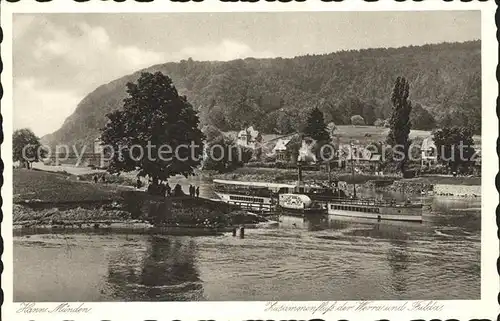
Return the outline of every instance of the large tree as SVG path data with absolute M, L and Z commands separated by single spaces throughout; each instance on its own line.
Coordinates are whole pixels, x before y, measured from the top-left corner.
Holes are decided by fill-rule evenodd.
M 393 106 L 392 114 L 390 120 L 390 130 L 386 141 L 401 155 L 397 158 L 398 164 L 398 168 L 402 173 L 404 175 L 406 171 L 406 166 L 408 159 L 408 151 L 410 142 L 409 139 L 409 135 L 411 127 L 410 115 L 412 108 L 411 101 L 408 100 L 409 94 L 409 82 L 403 77 L 398 77 L 396 80 L 391 98 L 391 102 Z
M 458 127 L 445 127 L 436 131 L 434 134 L 434 142 L 436 146 L 438 159 L 440 162 L 450 167 L 453 171 L 457 170 L 460 166 L 467 167 L 471 164 L 472 158 L 475 152 L 473 137 L 473 130 L 470 128 L 462 127 Z
M 304 135 L 313 139 L 317 141 L 322 142 L 329 141 L 330 136 L 325 123 L 323 114 L 318 107 L 314 107 L 310 112 L 307 118 L 306 125 L 304 131 Z
M 108 122 L 103 130 L 101 137 L 103 145 L 111 147 L 114 154 L 108 169 L 111 173 L 139 170 L 139 176 L 148 177 L 154 185 L 166 180 L 171 176 L 179 174 L 186 176 L 193 174 L 194 169 L 201 163 L 203 150 L 203 134 L 198 127 L 199 121 L 197 113 L 185 97 L 179 95 L 171 79 L 160 72 L 155 73 L 142 73 L 136 83 L 127 83 L 127 89 L 128 97 L 123 100 L 123 108 L 107 114 Z
M 45 154 L 45 150 L 41 146 L 39 139 L 30 129 L 26 128 L 14 131 L 13 136 L 13 161 L 19 161 L 21 165 L 27 168 L 30 168 L 32 163 L 40 161 Z

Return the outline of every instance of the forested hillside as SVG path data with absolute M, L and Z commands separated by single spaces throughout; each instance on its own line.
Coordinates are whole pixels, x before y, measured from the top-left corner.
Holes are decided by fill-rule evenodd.
M 211 124 L 224 131 L 240 129 L 249 123 L 266 133 L 288 133 L 302 128 L 308 109 L 319 105 L 327 122 L 332 121 L 337 124 L 349 124 L 352 115 L 361 115 L 369 125 L 377 120 L 389 118 L 391 110 L 390 97 L 396 76 L 403 76 L 410 81 L 410 98 L 413 104 L 412 120 L 414 129 L 427 129 L 452 124 L 472 127 L 477 134 L 480 130 L 481 114 L 481 64 L 480 41 L 462 43 L 449 43 L 398 48 L 345 51 L 321 55 L 309 55 L 292 58 L 256 59 L 250 58 L 225 62 L 201 62 L 190 59 L 175 63 L 167 63 L 150 67 L 145 70 L 151 72 L 161 71 L 172 78 L 177 88 L 199 112 L 202 125 Z M 105 114 L 120 107 L 125 96 L 125 83 L 139 79 L 140 71 L 101 86 L 85 97 L 59 130 L 43 138 L 44 142 L 52 145 L 63 143 L 82 145 L 90 143 L 98 136 L 106 121 Z

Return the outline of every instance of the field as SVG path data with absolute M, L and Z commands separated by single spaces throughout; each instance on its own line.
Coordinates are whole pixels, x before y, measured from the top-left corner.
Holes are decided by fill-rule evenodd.
M 376 141 L 385 141 L 389 130 L 388 128 L 371 126 L 360 126 L 342 125 L 338 125 L 335 134 L 338 138 L 339 136 L 340 143 L 348 143 L 351 141 L 361 144 Z M 423 139 L 431 135 L 431 131 L 415 130 L 411 130 L 410 135 L 411 139 L 419 138 Z
M 116 185 L 99 183 L 97 184 L 86 182 L 78 181 L 74 175 L 62 173 L 46 172 L 37 170 L 19 169 L 15 169 L 13 175 L 13 184 L 14 202 L 18 202 L 28 200 L 35 200 L 55 202 L 74 201 L 89 201 L 110 200 L 117 197 L 117 192 L 124 189 Z

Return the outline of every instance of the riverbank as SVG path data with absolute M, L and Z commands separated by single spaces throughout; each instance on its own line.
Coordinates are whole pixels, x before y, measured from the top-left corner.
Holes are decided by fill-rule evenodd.
M 92 209 L 81 208 L 81 207 L 71 209 L 61 210 L 57 208 L 52 208 L 36 210 L 28 206 L 18 204 L 14 204 L 13 211 L 13 222 L 14 228 L 52 227 L 53 228 L 81 228 L 90 227 L 109 226 L 112 224 L 137 224 L 142 227 L 150 224 L 148 222 L 138 219 L 134 220 L 129 212 L 123 210 L 113 209 L 106 210 L 102 208 Z
M 13 224 L 15 229 L 90 230 L 124 230 L 159 233 L 185 233 L 189 235 L 211 235 L 218 231 L 229 230 L 234 226 L 243 225 L 251 227 L 263 223 L 270 223 L 267 219 L 240 211 L 234 206 L 224 203 L 201 198 L 183 197 L 174 198 L 155 196 L 118 184 L 89 182 L 80 180 L 77 176 L 66 173 L 46 172 L 38 170 L 16 169 L 14 173 L 14 193 Z
M 263 181 L 280 183 L 293 182 L 297 181 L 297 169 L 292 169 L 253 167 L 241 167 L 231 172 L 225 173 L 219 173 L 212 171 L 205 171 L 197 170 L 195 175 L 186 179 L 182 176 L 169 178 L 169 181 L 177 181 L 181 179 L 189 182 L 210 181 L 213 179 L 228 179 L 246 181 Z M 413 178 L 406 178 L 393 174 L 389 174 L 382 176 L 365 173 L 357 174 L 353 177 L 349 169 L 341 170 L 333 169 L 330 177 L 352 184 L 352 183 L 361 184 L 371 181 L 382 180 L 391 180 L 419 184 L 436 185 L 434 184 L 449 185 L 481 185 L 481 177 L 470 177 L 464 176 L 454 177 L 450 175 L 424 175 Z M 52 172 L 74 177 L 76 179 L 91 182 L 94 175 L 106 174 L 106 179 L 109 184 L 115 184 L 124 187 L 134 187 L 136 183 L 136 173 L 124 173 L 121 175 L 110 175 L 102 170 L 95 170 L 85 167 L 63 166 L 45 166 L 41 164 L 33 166 L 40 169 L 44 172 Z M 303 179 L 306 181 L 328 181 L 328 173 L 323 171 L 311 171 L 303 170 Z
M 13 194 L 14 203 L 26 201 L 43 201 L 60 202 L 95 201 L 110 200 L 118 198 L 120 191 L 129 190 L 122 185 L 116 184 L 93 184 L 86 182 L 79 181 L 77 176 L 62 172 L 49 172 L 31 169 L 15 169 L 13 173 Z
M 421 194 L 425 195 L 446 196 L 469 197 L 477 198 L 481 196 L 481 185 L 475 185 L 473 180 L 467 181 L 468 184 L 460 184 L 461 180 L 451 181 L 455 184 L 430 183 L 434 180 L 430 180 L 425 178 L 406 180 L 398 180 L 389 185 L 383 186 L 377 186 L 372 182 L 368 182 L 362 186 L 362 188 L 375 190 L 381 192 L 396 192 L 404 195 Z M 443 182 L 449 182 L 449 180 L 443 180 Z
M 368 182 L 383 181 L 397 181 L 401 183 L 410 184 L 433 185 L 439 184 L 446 185 L 462 185 L 481 186 L 481 177 L 464 177 L 466 176 L 455 177 L 447 175 L 427 175 L 414 178 L 405 178 L 395 175 L 384 175 L 384 176 L 369 174 L 357 174 L 353 176 L 352 173 L 332 171 L 330 175 L 332 179 L 346 182 L 349 184 L 364 184 Z M 254 167 L 243 167 L 229 173 L 219 174 L 211 172 L 202 172 L 201 175 L 206 178 L 228 179 L 246 181 L 262 181 L 280 183 L 284 183 L 297 182 L 297 169 L 258 168 Z M 320 181 L 327 182 L 329 177 L 328 173 L 321 171 L 303 171 L 302 176 L 304 181 L 308 182 Z
M 17 235 L 59 232 L 69 233 L 88 232 L 102 232 L 111 231 L 115 233 L 133 233 L 201 236 L 218 235 L 225 232 L 231 232 L 234 227 L 257 228 L 275 227 L 278 223 L 257 215 L 241 211 L 234 211 L 227 213 L 221 213 L 204 209 L 187 208 L 174 210 L 176 215 L 158 224 L 152 223 L 150 219 L 134 219 L 130 212 L 121 210 L 88 209 L 80 208 L 61 210 L 55 208 L 35 210 L 27 206 L 14 204 L 13 215 L 13 228 Z
M 78 208 L 60 211 L 56 208 L 37 210 L 32 209 L 26 206 L 15 204 L 13 214 L 13 227 L 16 234 L 65 233 L 91 232 L 93 233 L 111 231 L 114 233 L 133 233 L 183 235 L 199 236 L 202 235 L 216 235 L 222 232 L 226 232 L 231 229 L 227 226 L 212 226 L 212 223 L 206 219 L 197 224 L 185 218 L 176 223 L 166 222 L 160 225 L 156 225 L 145 219 L 133 219 L 131 213 L 123 210 L 115 210 L 91 209 Z
M 263 168 L 259 167 L 241 167 L 229 173 L 223 173 L 221 174 L 207 171 L 199 173 L 203 178 L 210 179 L 222 179 L 246 181 L 261 181 L 277 183 L 292 183 L 297 182 L 298 174 L 296 169 Z M 398 179 L 398 176 L 380 176 L 369 174 L 361 174 L 353 176 L 348 173 L 331 172 L 331 178 L 346 182 L 349 184 L 362 184 L 367 182 L 367 181 L 379 179 Z M 328 182 L 328 173 L 321 171 L 302 171 L 302 177 L 305 182 Z
M 437 195 L 480 196 L 481 177 L 455 177 L 448 175 L 425 175 L 414 178 L 404 178 L 394 175 L 386 175 L 382 176 L 369 174 L 357 174 L 353 177 L 350 172 L 335 169 L 331 174 L 332 178 L 352 184 L 356 184 L 359 189 L 375 190 L 382 192 L 398 192 L 406 194 L 418 194 L 431 192 L 437 187 Z M 172 177 L 168 180 L 172 186 L 178 183 L 185 185 L 192 184 L 196 185 L 209 183 L 215 178 L 244 181 L 260 181 L 280 183 L 295 183 L 297 179 L 297 169 L 286 169 L 251 167 L 241 167 L 229 173 L 218 173 L 211 171 L 197 171 L 196 175 L 188 178 L 180 177 Z M 104 187 L 115 186 L 125 189 L 133 189 L 136 181 L 135 173 L 126 173 L 122 175 L 106 175 L 107 182 Z M 47 167 L 51 170 L 68 170 L 58 174 L 72 177 L 76 180 L 94 184 L 91 178 L 97 173 L 89 168 L 87 172 L 80 168 L 76 169 L 63 167 L 59 168 Z M 303 170 L 303 178 L 304 182 L 328 182 L 328 173 L 321 171 L 311 171 Z M 453 187 L 447 192 L 448 186 L 466 186 L 463 188 Z M 206 195 L 211 198 L 216 196 L 210 194 Z M 76 173 L 79 175 L 72 175 L 68 173 Z M 148 182 L 143 181 L 144 186 Z M 97 186 L 103 184 L 98 182 Z

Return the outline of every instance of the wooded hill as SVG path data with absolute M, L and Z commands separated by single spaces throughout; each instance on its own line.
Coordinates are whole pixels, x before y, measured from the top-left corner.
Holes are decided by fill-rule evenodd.
M 180 93 L 187 96 L 188 100 L 199 112 L 202 125 L 211 124 L 223 131 L 238 130 L 250 124 L 265 133 L 287 133 L 303 128 L 307 112 L 316 105 L 324 112 L 326 122 L 332 121 L 336 124 L 349 124 L 351 115 L 361 115 L 369 125 L 377 119 L 388 119 L 391 111 L 390 97 L 396 77 L 403 76 L 410 81 L 410 98 L 413 104 L 412 119 L 414 129 L 428 130 L 447 125 L 470 126 L 479 134 L 481 126 L 481 47 L 480 40 L 462 43 L 448 43 L 418 46 L 343 51 L 327 54 L 302 56 L 291 58 L 256 59 L 250 58 L 226 62 L 194 61 L 190 59 L 175 63 L 171 62 L 150 67 L 144 70 L 151 72 L 159 71 L 171 77 Z M 42 141 L 51 145 L 64 143 L 77 145 L 90 144 L 98 136 L 106 121 L 105 114 L 120 107 L 125 96 L 125 83 L 137 81 L 141 70 L 101 86 L 84 98 L 59 130 L 43 137 Z

